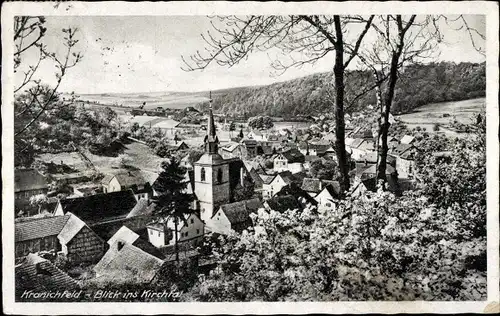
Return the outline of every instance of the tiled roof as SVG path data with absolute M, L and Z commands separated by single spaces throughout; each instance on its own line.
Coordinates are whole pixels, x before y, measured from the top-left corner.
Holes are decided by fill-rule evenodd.
M 289 163 L 303 163 L 305 160 L 305 158 L 303 154 L 297 149 L 293 148 L 290 148 L 286 150 L 281 152 L 281 153 Z
M 264 184 L 269 184 L 274 180 L 275 176 L 275 175 L 259 174 L 259 175 L 262 180 Z
M 29 290 L 36 290 L 40 291 L 47 290 L 64 290 L 75 289 L 79 287 L 78 283 L 64 272 L 59 269 L 49 261 L 34 254 L 30 254 L 26 257 L 25 261 L 15 268 L 16 289 Z
M 413 148 L 413 145 L 409 144 L 399 144 L 398 146 L 394 148 L 391 152 L 392 155 L 399 156 L 401 155 L 412 148 Z
M 364 139 L 360 138 L 354 138 L 352 142 L 351 141 L 349 146 L 353 148 L 358 148 L 364 141 Z
M 44 238 L 50 236 L 57 236 L 63 229 L 67 222 L 71 216 L 70 214 L 63 216 L 55 216 L 33 219 L 27 220 L 20 222 L 15 222 L 15 242 Z
M 70 213 L 70 217 L 66 223 L 58 236 L 61 241 L 62 244 L 66 244 L 74 238 L 86 224 L 80 219 L 76 216 Z
M 147 181 L 140 170 L 128 170 L 130 171 L 125 171 L 118 173 L 114 175 L 120 184 L 120 185 L 128 188 L 134 185 L 139 186 L 143 186 Z
M 14 172 L 14 191 L 17 192 L 36 190 L 43 189 L 48 189 L 48 185 L 46 179 L 40 173 L 33 169 L 16 169 Z
M 317 193 L 321 191 L 322 184 L 320 179 L 312 178 L 304 178 L 302 184 L 302 189 L 308 192 L 313 192 Z
M 135 217 L 136 216 L 151 215 L 153 212 L 155 205 L 153 202 L 149 201 L 146 199 L 140 199 L 137 203 L 128 214 L 126 217 L 127 218 Z
M 400 143 L 403 144 L 409 144 L 414 141 L 415 137 L 409 135 L 405 135 L 401 138 Z
M 180 123 L 180 122 L 170 119 L 164 119 L 162 120 L 152 124 L 152 128 L 171 129 L 177 127 Z
M 322 181 L 323 185 L 323 188 L 327 190 L 329 190 L 328 191 L 332 197 L 336 197 L 337 198 L 340 196 L 341 192 L 341 187 L 339 182 L 338 181 L 328 180 L 324 180 Z
M 284 211 L 291 210 L 300 209 L 300 205 L 296 199 L 291 195 L 287 195 L 283 196 L 276 196 L 266 201 L 265 202 L 270 209 L 275 211 L 278 212 L 286 212 Z
M 64 214 L 71 212 L 88 224 L 101 222 L 119 218 L 124 218 L 127 216 L 137 203 L 137 202 L 131 189 L 126 191 L 121 191 L 75 198 L 63 199 L 59 201 L 63 209 Z
M 224 213 L 232 225 L 238 224 L 246 222 L 250 219 L 249 215 L 252 213 L 256 213 L 258 209 L 263 207 L 263 205 L 258 198 L 253 199 L 241 201 L 233 203 L 222 205 L 220 208 Z
M 117 283 L 129 282 L 142 283 L 147 283 L 151 282 L 160 269 L 164 262 L 164 261 L 131 244 L 121 244 L 121 248 L 119 250 L 119 242 L 115 242 L 110 248 L 94 268 L 98 278 L 102 278 Z
M 164 259 L 164 254 L 158 249 L 148 241 L 142 239 L 137 233 L 133 231 L 129 228 L 123 225 L 107 242 L 112 247 L 117 241 L 121 241 L 127 244 L 131 244 L 152 255 L 160 259 Z

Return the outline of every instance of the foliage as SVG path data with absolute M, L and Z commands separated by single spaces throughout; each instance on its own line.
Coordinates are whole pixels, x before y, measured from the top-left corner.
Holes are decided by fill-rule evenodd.
M 178 236 L 177 228 L 180 222 L 187 224 L 185 217 L 185 215 L 193 213 L 190 203 L 192 202 L 193 198 L 191 194 L 185 193 L 185 189 L 187 188 L 187 183 L 185 179 L 186 169 L 181 166 L 175 157 L 171 157 L 169 161 L 162 162 L 162 168 L 163 170 L 159 175 L 153 186 L 154 190 L 158 193 L 158 196 L 154 197 L 155 205 L 153 215 L 162 220 L 172 219 L 175 225 L 175 244 L 176 260 L 178 261 Z
M 316 160 L 311 162 L 311 164 L 309 172 L 313 178 L 318 178 L 324 180 L 338 180 L 339 174 L 337 163 L 333 160 L 319 159 L 321 160 Z
M 213 99 L 213 107 L 217 111 L 236 116 L 246 113 L 253 115 L 265 115 L 292 118 L 298 115 L 307 115 L 331 112 L 331 104 L 329 83 L 333 80 L 331 73 L 319 73 L 313 75 L 265 86 L 230 89 L 215 93 Z M 440 62 L 436 63 L 409 65 L 401 75 L 401 84 L 396 87 L 392 113 L 409 112 L 418 107 L 426 104 L 435 102 L 456 101 L 485 96 L 486 86 L 485 64 Z M 361 89 L 374 85 L 373 77 L 369 71 L 346 71 L 345 87 L 346 91 L 346 113 L 352 113 L 376 104 L 375 92 L 372 91 L 355 100 Z
M 274 126 L 273 122 L 271 118 L 267 116 L 255 116 L 257 117 L 252 117 L 248 119 L 248 126 L 253 129 L 268 129 L 273 127 Z
M 481 300 L 486 298 L 486 212 L 485 127 L 478 126 L 476 135 L 452 143 L 453 152 L 450 160 L 435 160 L 428 151 L 418 155 L 420 190 L 405 192 L 400 198 L 380 189 L 375 193 L 368 192 L 357 198 L 349 197 L 339 202 L 335 212 L 317 213 L 314 208 L 307 208 L 303 211 L 291 210 L 283 213 L 261 210 L 253 218 L 256 227 L 237 235 L 223 237 L 212 247 L 219 264 L 207 278 L 197 283 L 189 294 L 201 301 L 252 301 L 381 300 Z M 431 143 L 434 137 L 426 136 Z M 431 146 L 423 150 L 433 150 Z
M 60 94 L 54 94 L 44 111 L 43 115 L 21 134 L 15 138 L 14 150 L 16 166 L 30 166 L 38 154 L 49 152 L 74 151 L 77 146 L 89 149 L 91 152 L 102 155 L 116 156 L 122 147 L 115 141 L 123 136 L 119 119 L 116 113 L 108 107 L 101 110 L 88 110 L 82 105 L 78 105 L 74 102 L 65 102 Z M 14 104 L 15 108 L 23 108 L 25 103 L 29 103 L 32 97 L 27 92 L 16 96 Z M 39 99 L 50 98 L 51 88 L 45 87 L 43 95 L 39 94 Z M 15 123 L 21 126 L 26 123 L 22 120 L 16 118 Z

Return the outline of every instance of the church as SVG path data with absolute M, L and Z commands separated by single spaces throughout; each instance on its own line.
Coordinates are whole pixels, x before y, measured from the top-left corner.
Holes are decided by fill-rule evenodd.
M 210 99 L 209 115 L 208 119 L 207 134 L 204 139 L 204 147 L 205 151 L 198 161 L 194 163 L 193 189 L 197 202 L 201 218 L 207 225 L 220 206 L 245 199 L 249 199 L 253 192 L 253 182 L 247 169 L 241 159 L 237 158 L 224 159 L 219 153 L 219 140 L 217 136 L 214 118 L 212 110 L 212 99 Z

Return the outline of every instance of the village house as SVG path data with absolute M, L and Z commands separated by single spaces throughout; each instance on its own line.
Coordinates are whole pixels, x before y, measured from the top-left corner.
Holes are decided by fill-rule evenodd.
M 304 170 L 303 165 L 305 161 L 305 156 L 297 149 L 291 148 L 281 152 L 277 154 L 273 161 L 274 165 L 273 169 L 276 172 L 289 171 L 293 173 L 297 173 Z
M 21 295 L 26 291 L 42 292 L 49 291 L 62 291 L 76 289 L 80 288 L 79 283 L 57 267 L 50 261 L 30 252 L 21 263 L 15 266 L 15 281 L 16 301 L 22 301 L 25 299 Z
M 103 193 L 108 193 L 122 191 L 132 190 L 137 200 L 144 199 L 150 199 L 152 195 L 151 183 L 147 180 L 145 176 L 141 170 L 123 170 L 121 171 L 107 176 L 103 178 L 102 182 L 103 188 Z
M 14 172 L 14 194 L 16 206 L 18 205 L 29 204 L 30 198 L 33 196 L 41 194 L 47 194 L 49 187 L 47 181 L 44 176 L 37 171 L 33 169 L 16 169 Z
M 176 229 L 174 219 L 172 216 L 158 222 L 151 223 L 147 225 L 148 238 L 150 243 L 159 248 L 187 241 L 198 240 L 204 236 L 205 224 L 196 214 L 187 214 L 184 220 L 179 220 L 177 227 L 177 240 L 175 240 L 175 231 Z
M 229 234 L 232 232 L 240 232 L 249 227 L 253 224 L 249 214 L 256 213 L 258 209 L 263 208 L 263 205 L 257 197 L 253 199 L 222 205 L 207 224 L 207 229 L 214 232 L 222 234 Z
M 256 129 L 252 130 L 246 135 L 248 139 L 251 139 L 257 141 L 267 141 L 267 134 L 262 132 L 263 131 L 255 130 Z
M 243 139 L 239 142 L 242 146 L 241 150 L 243 155 L 244 159 L 248 159 L 256 157 L 258 154 L 258 143 L 256 140 L 252 139 Z
M 180 122 L 170 119 L 162 119 L 164 120 L 159 120 L 153 123 L 150 127 L 155 129 L 157 128 L 161 130 L 164 134 L 165 136 L 169 136 L 173 137 L 175 134 L 180 123 Z
M 301 209 L 301 205 L 299 203 L 296 198 L 291 195 L 285 195 L 283 196 L 276 196 L 263 202 L 264 207 L 267 211 L 271 211 L 271 210 L 276 212 L 283 213 L 287 211 L 288 210 L 299 210 Z
M 410 135 L 404 135 L 400 140 L 400 144 L 408 144 L 406 145 L 414 143 L 415 139 L 415 137 Z
M 154 281 L 164 264 L 163 260 L 149 253 L 130 243 L 125 242 L 121 240 L 117 240 L 111 244 L 109 249 L 98 263 L 93 267 L 96 274 L 96 280 L 103 282 L 111 282 L 115 284 L 129 283 L 148 284 Z
M 26 256 L 30 253 L 47 252 L 53 252 L 65 256 L 70 263 L 95 262 L 99 260 L 107 249 L 106 243 L 88 226 L 79 218 L 73 214 L 69 213 L 63 216 L 55 216 L 32 219 L 30 219 L 15 223 L 15 238 L 16 258 Z
M 103 224 L 107 225 L 124 220 L 135 206 L 136 206 L 137 202 L 132 190 L 130 190 L 92 195 L 90 196 L 60 199 L 54 211 L 54 216 L 61 216 L 69 213 L 73 213 L 86 223 L 93 228 L 98 225 Z
M 356 161 L 360 160 L 360 158 L 371 152 L 376 152 L 375 140 L 371 139 L 356 138 L 352 139 L 346 140 L 346 147 L 349 151 L 351 155 L 351 158 Z
M 339 181 L 322 181 L 322 190 L 313 198 L 316 200 L 318 209 L 320 211 L 334 211 L 337 202 L 338 202 L 341 191 Z
M 246 150 L 242 144 L 236 143 L 230 143 L 220 148 L 219 152 L 222 156 L 225 159 L 234 158 L 238 158 L 242 159 L 245 158 L 246 154 Z
M 411 179 L 415 177 L 415 156 L 418 149 L 411 144 L 402 143 L 395 147 L 389 154 L 390 156 L 395 157 L 395 164 L 397 173 L 399 178 L 404 179 Z
M 305 175 L 303 172 L 293 174 L 289 171 L 284 171 L 279 173 L 278 173 L 270 180 L 268 184 L 264 183 L 263 188 L 262 195 L 263 199 L 268 199 L 272 197 L 283 189 L 284 187 L 293 183 L 299 185 L 301 184 Z
M 156 257 L 161 259 L 165 259 L 165 255 L 156 247 L 148 241 L 143 239 L 139 234 L 135 232 L 127 226 L 122 226 L 107 242 L 110 247 L 117 242 L 121 242 L 132 245 Z

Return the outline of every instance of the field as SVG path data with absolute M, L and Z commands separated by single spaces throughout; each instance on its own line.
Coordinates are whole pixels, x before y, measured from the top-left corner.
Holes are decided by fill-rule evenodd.
M 438 103 L 434 103 L 423 106 L 416 109 L 411 113 L 396 116 L 400 121 L 404 123 L 410 128 L 414 128 L 418 126 L 425 128 L 428 132 L 432 131 L 435 124 L 446 126 L 456 119 L 459 123 L 469 124 L 473 121 L 478 113 L 485 109 L 485 98 L 477 98 L 468 100 Z

